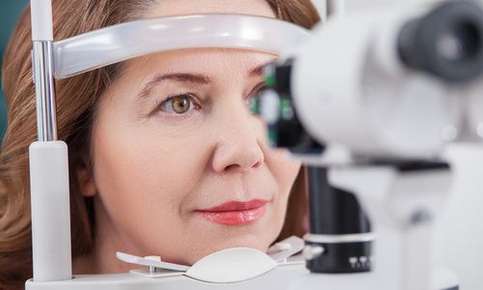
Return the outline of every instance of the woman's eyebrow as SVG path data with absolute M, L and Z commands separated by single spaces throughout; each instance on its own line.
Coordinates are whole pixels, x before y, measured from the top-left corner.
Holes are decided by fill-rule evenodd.
M 205 75 L 189 73 L 171 73 L 167 74 L 160 74 L 156 75 L 144 86 L 139 95 L 140 98 L 144 98 L 148 96 L 153 87 L 164 81 L 169 80 L 184 83 L 191 83 L 204 85 L 210 83 L 211 79 Z

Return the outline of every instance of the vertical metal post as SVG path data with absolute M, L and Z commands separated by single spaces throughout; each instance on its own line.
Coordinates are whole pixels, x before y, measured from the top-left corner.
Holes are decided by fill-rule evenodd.
M 55 95 L 55 90 L 53 76 L 52 41 L 33 41 L 33 70 L 36 94 L 37 114 L 37 122 L 38 140 L 44 142 L 57 140 L 56 110 Z
M 38 141 L 31 144 L 29 150 L 30 189 L 31 199 L 32 248 L 33 282 L 59 281 L 72 279 L 72 268 L 71 245 L 69 177 L 68 150 L 66 143 L 62 141 L 57 141 L 56 112 L 55 93 L 53 71 L 53 34 L 52 5 L 51 0 L 31 0 L 32 39 L 33 43 L 32 60 L 32 70 L 36 96 Z

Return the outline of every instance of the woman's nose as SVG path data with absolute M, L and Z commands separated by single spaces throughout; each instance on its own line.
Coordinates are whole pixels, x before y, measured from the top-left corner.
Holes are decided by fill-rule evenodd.
M 247 116 L 242 120 L 232 120 L 232 122 L 227 122 L 224 129 L 219 132 L 219 141 L 218 141 L 213 155 L 212 164 L 213 170 L 218 173 L 224 173 L 230 171 L 238 171 L 245 172 L 252 169 L 261 167 L 264 163 L 265 159 L 260 140 L 260 133 L 251 116 Z

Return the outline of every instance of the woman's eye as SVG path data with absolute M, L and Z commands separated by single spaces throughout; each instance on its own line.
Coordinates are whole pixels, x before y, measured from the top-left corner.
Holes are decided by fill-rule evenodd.
M 163 111 L 169 113 L 181 114 L 185 114 L 187 113 L 197 105 L 194 102 L 193 97 L 187 94 L 181 94 L 183 95 L 179 95 L 171 97 L 170 97 L 161 103 L 160 108 Z

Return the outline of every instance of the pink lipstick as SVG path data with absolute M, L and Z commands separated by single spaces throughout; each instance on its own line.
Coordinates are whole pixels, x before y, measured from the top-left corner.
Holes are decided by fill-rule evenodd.
M 265 212 L 268 201 L 256 199 L 245 202 L 235 201 L 230 201 L 214 207 L 206 209 L 197 210 L 196 212 L 200 213 L 202 217 L 203 217 L 212 222 L 225 225 L 241 225 L 250 223 L 255 221 L 262 217 Z

